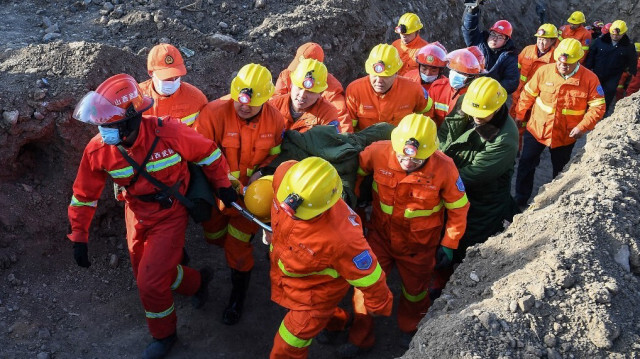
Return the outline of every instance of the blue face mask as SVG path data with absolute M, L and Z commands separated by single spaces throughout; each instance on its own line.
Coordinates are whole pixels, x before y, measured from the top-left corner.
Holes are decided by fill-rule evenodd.
M 449 82 L 451 87 L 455 89 L 461 89 L 465 84 L 466 79 L 467 81 L 467 77 L 453 70 L 450 70 L 449 77 Z
M 119 129 L 100 126 L 98 126 L 99 131 L 104 143 L 110 145 L 116 145 L 120 143 L 121 141 L 119 133 Z
M 431 83 L 435 81 L 437 79 L 438 75 L 432 75 L 428 76 L 422 73 L 420 73 L 421 80 L 426 83 Z

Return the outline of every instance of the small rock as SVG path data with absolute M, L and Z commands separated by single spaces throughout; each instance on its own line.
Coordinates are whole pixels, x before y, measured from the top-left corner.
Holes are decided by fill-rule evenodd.
M 533 295 L 528 295 L 524 297 L 523 297 L 518 300 L 518 305 L 521 311 L 524 313 L 528 312 L 533 306 L 535 303 L 535 299 Z
M 480 280 L 480 279 L 476 273 L 475 271 L 472 271 L 469 276 L 470 276 L 470 279 L 475 282 L 479 282 Z
M 544 299 L 545 295 L 545 290 L 544 285 L 543 285 L 539 283 L 538 284 L 534 284 L 527 287 L 527 288 L 532 295 L 534 295 L 535 299 L 540 300 Z
M 558 271 L 557 277 L 558 283 L 562 288 L 567 289 L 572 287 L 575 283 L 575 278 L 572 274 L 567 271 Z
M 555 346 L 557 342 L 556 336 L 554 334 L 548 333 L 550 334 L 545 335 L 543 340 L 545 345 L 550 348 L 556 347 Z
M 61 34 L 59 33 L 55 33 L 55 32 L 53 33 L 48 33 L 44 35 L 42 40 L 45 42 L 46 42 L 57 39 L 61 37 Z
M 119 259 L 117 255 L 115 254 L 111 254 L 110 258 L 109 265 L 111 268 L 117 268 L 119 263 Z
M 517 311 L 518 306 L 518 302 L 514 300 L 510 302 L 509 306 L 509 310 L 514 313 Z
M 44 28 L 48 28 L 52 26 L 53 24 L 52 22 L 47 16 L 43 16 L 42 20 Z
M 627 245 L 622 245 L 614 257 L 614 260 L 619 264 L 626 270 L 624 271 L 630 272 L 630 266 L 629 261 L 630 255 L 629 246 Z
M 496 318 L 495 314 L 487 312 L 482 312 L 478 317 L 479 320 L 485 329 L 491 329 L 491 325 L 496 319 Z
M 51 358 L 49 353 L 45 352 L 41 352 L 37 354 L 37 359 L 49 359 Z
M 57 23 L 50 26 L 45 29 L 45 33 L 59 33 L 60 31 L 58 24 Z
M 46 328 L 41 328 L 38 332 L 38 337 L 42 339 L 48 338 L 51 336 L 50 331 Z
M 111 12 L 114 8 L 114 5 L 110 2 L 105 2 L 103 5 L 103 9 L 107 11 L 107 12 Z
M 220 28 L 225 29 L 229 27 L 229 26 L 226 22 L 220 21 L 218 25 Z
M 7 111 L 3 112 L 3 118 L 8 124 L 13 125 L 17 123 L 19 117 L 19 113 L 16 109 L 15 111 Z
M 614 294 L 618 293 L 619 289 L 618 283 L 612 280 L 608 282 L 604 285 L 607 290 L 613 294 Z
M 217 33 L 207 37 L 208 43 L 213 46 L 229 52 L 235 53 L 239 53 L 241 49 L 240 43 L 232 37 L 227 35 Z
M 254 8 L 259 9 L 261 9 L 265 7 L 266 5 L 266 0 L 255 0 L 254 4 Z
M 556 322 L 556 323 L 553 324 L 553 330 L 557 333 L 559 333 L 562 329 L 562 325 Z
M 551 348 L 547 348 L 547 358 L 550 359 L 563 359 L 562 355 L 559 354 L 555 349 Z

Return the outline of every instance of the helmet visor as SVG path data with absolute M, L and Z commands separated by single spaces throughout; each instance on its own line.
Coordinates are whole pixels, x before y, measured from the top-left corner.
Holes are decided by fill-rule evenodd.
M 103 96 L 92 90 L 91 92 L 87 93 L 76 106 L 73 115 L 76 120 L 95 125 L 103 125 L 111 122 L 115 122 L 121 119 L 125 116 L 125 109 L 124 109 L 113 104 Z

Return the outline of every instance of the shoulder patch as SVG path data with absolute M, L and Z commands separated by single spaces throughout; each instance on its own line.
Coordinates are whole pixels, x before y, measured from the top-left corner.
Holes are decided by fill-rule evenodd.
M 460 176 L 459 176 L 456 182 L 457 189 L 461 192 L 463 192 L 465 191 L 465 187 L 463 182 Z
M 353 261 L 356 267 L 360 270 L 368 270 L 371 266 L 373 262 L 373 258 L 372 258 L 370 253 L 369 250 L 365 250 L 353 258 Z
M 600 85 L 598 85 L 596 89 L 597 93 L 601 96 L 604 96 L 604 91 L 602 86 Z

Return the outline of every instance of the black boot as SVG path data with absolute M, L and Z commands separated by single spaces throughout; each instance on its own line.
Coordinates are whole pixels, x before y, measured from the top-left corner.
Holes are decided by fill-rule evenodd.
M 142 356 L 143 359 L 160 359 L 165 357 L 169 352 L 176 341 L 177 337 L 175 333 L 165 338 L 161 339 L 155 338 L 146 348 Z
M 201 273 L 201 283 L 199 288 L 195 294 L 191 297 L 192 306 L 197 309 L 201 308 L 207 301 L 209 297 L 209 289 L 208 291 L 209 284 L 213 277 L 213 271 L 210 267 L 205 267 L 198 271 Z
M 229 302 L 223 313 L 223 323 L 229 325 L 233 325 L 239 322 L 242 314 L 243 305 L 249 283 L 251 271 L 244 272 L 232 269 L 231 274 L 232 289 Z

